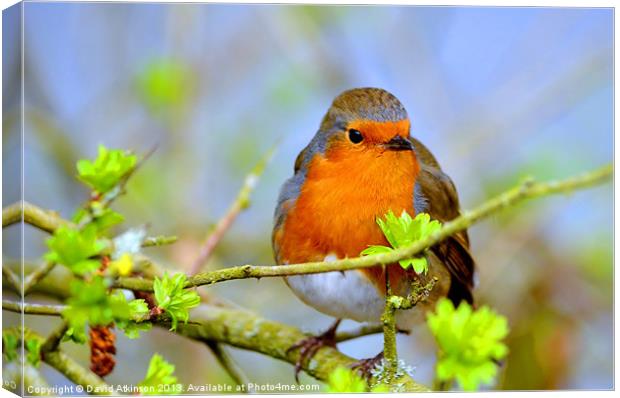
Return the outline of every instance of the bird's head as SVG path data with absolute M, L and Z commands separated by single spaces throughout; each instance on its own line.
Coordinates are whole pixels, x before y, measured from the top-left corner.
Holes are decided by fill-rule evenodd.
M 327 160 L 333 162 L 344 162 L 349 163 L 358 161 L 361 166 L 381 157 L 393 163 L 401 160 L 409 162 L 415 159 L 412 143 L 409 138 L 410 123 L 406 110 L 398 99 L 390 93 L 382 89 L 376 88 L 357 88 L 344 92 L 336 97 L 323 119 L 320 128 L 302 157 L 298 159 L 298 166 L 304 167 L 317 153 Z

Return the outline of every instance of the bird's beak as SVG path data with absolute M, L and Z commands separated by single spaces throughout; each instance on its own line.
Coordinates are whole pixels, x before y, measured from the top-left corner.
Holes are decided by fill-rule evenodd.
M 394 136 L 389 142 L 382 144 L 383 147 L 389 150 L 400 151 L 409 151 L 413 150 L 412 143 L 407 139 L 399 135 Z

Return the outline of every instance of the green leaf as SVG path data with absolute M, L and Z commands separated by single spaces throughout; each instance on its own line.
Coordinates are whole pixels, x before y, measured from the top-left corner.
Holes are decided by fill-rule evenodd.
M 152 323 L 143 321 L 148 319 L 149 315 L 149 307 L 143 299 L 135 299 L 128 302 L 129 310 L 129 320 L 117 320 L 117 326 L 124 331 L 128 338 L 133 339 L 139 338 L 139 331 L 149 331 L 152 327 Z
M 372 245 L 362 251 L 361 254 L 362 256 L 373 255 L 379 254 L 386 253 L 393 251 L 394 249 L 391 248 L 386 246 L 378 245 Z
M 149 309 L 147 304 L 144 299 L 135 299 L 128 302 L 130 313 L 130 317 L 133 319 L 146 317 L 149 313 Z
M 426 213 L 420 213 L 413 219 L 405 210 L 401 213 L 400 217 L 396 217 L 390 209 L 383 219 L 377 218 L 376 222 L 392 248 L 378 245 L 370 246 L 361 252 L 362 256 L 384 253 L 400 248 L 409 246 L 419 240 L 423 239 L 439 230 L 442 225 L 436 220 L 430 220 L 430 216 Z M 399 263 L 405 269 L 412 267 L 417 274 L 427 273 L 428 269 L 428 263 L 424 254 L 414 258 L 401 260 Z
M 497 373 L 496 361 L 500 360 L 508 354 L 508 348 L 502 340 L 508 335 L 508 326 L 507 319 L 485 306 L 474 311 L 468 303 L 462 302 L 456 310 L 451 301 L 444 298 L 437 303 L 435 311 L 427 314 L 427 324 L 435 338 L 439 351 L 437 366 L 437 376 L 439 380 L 446 381 L 455 379 L 465 391 L 475 390 L 482 384 L 490 384 Z
M 106 208 L 101 211 L 101 213 L 94 217 L 93 222 L 99 232 L 105 232 L 110 228 L 124 221 L 124 216 L 108 208 Z
M 38 367 L 40 363 L 40 350 L 42 343 L 39 339 L 34 338 L 32 339 L 26 339 L 25 346 L 27 353 L 26 357 L 29 363 L 36 367 Z
M 140 332 L 144 332 L 148 331 L 152 329 L 152 324 L 149 322 L 121 321 L 117 323 L 118 327 L 123 330 L 126 335 L 130 339 L 136 339 L 140 337 Z
M 3 348 L 2 346 L 4 356 L 7 362 L 17 359 L 17 354 L 19 339 L 17 335 L 11 330 L 3 330 L 2 339 L 3 337 Z
M 330 373 L 328 380 L 328 393 L 359 393 L 368 392 L 368 385 L 354 370 L 341 366 Z
M 47 244 L 50 250 L 44 257 L 48 260 L 67 266 L 72 272 L 78 275 L 84 275 L 98 269 L 100 265 L 100 261 L 91 259 L 91 257 L 98 255 L 106 246 L 104 242 L 97 239 L 97 230 L 94 226 L 90 225 L 80 231 L 76 227 L 62 226 L 57 229 L 52 237 L 47 240 Z
M 187 323 L 189 315 L 189 309 L 198 306 L 200 302 L 200 298 L 196 292 L 192 290 L 185 290 L 184 287 L 187 277 L 184 273 L 177 273 L 171 279 L 166 272 L 161 281 L 157 276 L 154 281 L 154 294 L 156 303 L 159 308 L 166 311 L 172 319 L 172 326 L 170 330 L 176 330 L 179 319 Z
M 79 280 L 72 281 L 70 288 L 71 296 L 67 301 L 68 307 L 63 311 L 62 315 L 74 332 L 82 333 L 86 324 L 95 325 L 108 325 L 114 322 L 121 322 L 129 320 L 131 313 L 131 308 L 124 296 L 120 291 L 115 294 L 108 294 L 109 283 L 102 276 L 95 276 L 90 282 Z
M 126 151 L 114 149 L 109 151 L 105 146 L 100 145 L 98 156 L 94 161 L 86 160 L 81 160 L 77 161 L 78 178 L 83 182 L 89 186 L 96 192 L 102 194 L 107 192 L 116 186 L 121 180 L 126 175 L 136 166 L 136 156 Z
M 6 362 L 16 360 L 20 357 L 22 339 L 24 344 L 26 359 L 33 366 L 38 367 L 40 363 L 40 350 L 42 343 L 42 339 L 28 329 L 23 329 L 20 327 L 17 328 L 3 329 L 2 337 L 3 341 L 3 354 Z M 22 329 L 25 332 L 22 334 Z
M 161 386 L 172 385 L 177 383 L 177 379 L 174 375 L 175 366 L 164 360 L 163 357 L 156 353 L 153 356 L 150 361 L 146 376 L 142 381 L 138 383 L 138 387 L 143 387 L 141 390 L 143 394 L 151 395 L 170 394 L 176 394 L 175 388 L 167 389 Z
M 418 274 L 426 273 L 428 270 L 428 266 L 427 259 L 424 257 L 416 257 L 418 258 L 413 258 L 409 260 L 401 260 L 401 266 L 406 269 L 408 266 L 412 266 L 415 272 Z M 409 263 L 407 267 L 403 266 L 402 262 L 403 261 L 408 261 Z
M 80 329 L 76 329 L 73 327 L 69 327 L 65 333 L 62 338 L 62 342 L 72 341 L 78 344 L 85 344 L 87 340 L 87 337 L 83 327 Z

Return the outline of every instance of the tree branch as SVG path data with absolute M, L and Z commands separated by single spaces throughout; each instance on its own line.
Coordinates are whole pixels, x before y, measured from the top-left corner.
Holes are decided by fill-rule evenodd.
M 43 354 L 54 351 L 58 350 L 58 348 L 63 338 L 69 327 L 69 325 L 63 320 L 60 325 L 60 326 L 55 329 L 48 337 L 41 346 L 41 351 Z
M 382 323 L 383 329 L 384 350 L 385 378 L 391 385 L 398 368 L 398 361 L 396 341 L 396 323 L 395 316 L 396 310 L 389 299 L 392 295 L 389 274 L 389 267 L 385 267 L 385 280 L 386 296 L 384 310 L 380 318 Z
M 203 304 L 192 310 L 188 324 L 179 323 L 176 333 L 201 342 L 207 344 L 212 341 L 260 353 L 292 364 L 296 363 L 299 354 L 298 350 L 287 352 L 288 348 L 308 336 L 301 331 L 294 327 L 264 319 L 248 311 L 215 305 Z M 313 377 L 323 381 L 327 381 L 329 374 L 338 367 L 352 365 L 355 360 L 330 347 L 326 347 L 319 350 L 316 356 L 308 363 L 304 364 L 303 370 Z M 49 275 L 45 282 L 36 286 L 37 292 L 50 295 L 59 299 L 63 299 L 69 296 L 69 287 L 70 274 L 58 275 L 54 273 Z M 406 391 L 427 391 L 428 388 L 415 382 L 410 377 L 406 376 L 398 381 L 404 383 Z M 171 323 L 165 319 L 165 312 L 161 318 L 150 320 L 160 327 L 168 329 Z
M 528 199 L 560 193 L 567 193 L 606 182 L 612 175 L 613 169 L 611 164 L 596 170 L 571 178 L 543 183 L 538 183 L 528 180 L 517 186 L 489 200 L 473 210 L 463 212 L 462 215 L 444 224 L 440 230 L 424 239 L 415 242 L 409 246 L 386 253 L 363 257 L 344 259 L 331 262 L 313 262 L 300 264 L 271 266 L 262 266 L 246 265 L 227 268 L 209 272 L 200 273 L 188 278 L 186 287 L 192 287 L 217 283 L 230 280 L 269 277 L 276 277 L 366 268 L 378 265 L 392 264 L 404 259 L 413 257 L 436 244 L 460 231 L 464 230 L 478 221 L 506 208 Z M 152 281 L 129 277 L 117 279 L 115 287 L 137 290 L 152 291 Z
M 3 209 L 2 219 L 3 223 L 3 228 L 22 221 L 22 216 L 25 223 L 36 227 L 45 232 L 51 233 L 60 226 L 66 224 L 70 224 L 69 222 L 61 218 L 57 212 L 49 210 L 44 210 L 25 201 L 20 201 L 8 206 Z
M 30 315 L 50 315 L 59 316 L 66 307 L 67 306 L 61 305 L 37 304 L 24 304 L 7 300 L 2 300 L 2 309 L 12 312 L 18 313 L 22 313 Z
M 88 394 L 103 395 L 108 395 L 113 391 L 113 387 L 107 384 L 98 376 L 89 370 L 85 368 L 63 352 L 58 349 L 58 343 L 64 333 L 64 324 L 59 327 L 42 344 L 40 352 L 43 361 L 57 370 L 71 381 L 83 387 Z M 34 338 L 43 341 L 43 337 L 37 333 L 29 329 L 25 329 L 23 333 Z
M 252 350 L 295 365 L 299 354 L 298 350 L 287 351 L 290 347 L 308 336 L 296 328 L 283 324 L 263 319 L 247 311 L 217 307 L 203 304 L 192 311 L 190 319 L 197 324 L 191 325 L 180 324 L 176 333 L 204 342 L 213 340 L 244 349 Z M 326 381 L 331 373 L 340 366 L 346 367 L 355 364 L 355 360 L 330 347 L 325 347 L 320 349 L 308 364 L 304 364 L 303 370 L 319 380 Z M 395 382 L 403 383 L 405 391 L 428 391 L 428 388 L 415 382 L 409 376 L 405 376 Z
M 210 341 L 205 344 L 209 347 L 221 366 L 223 367 L 237 385 L 247 386 L 251 384 L 250 380 L 247 377 L 243 371 L 226 350 L 222 345 L 214 341 Z M 251 393 L 253 391 L 246 391 L 247 393 Z
M 54 267 L 55 267 L 56 263 L 48 261 L 44 264 L 26 276 L 23 287 L 23 291 L 24 295 L 27 295 L 34 285 L 35 285 L 42 279 L 49 274 Z
M 7 265 L 3 263 L 2 266 L 2 270 L 3 280 L 12 287 L 13 290 L 21 297 L 23 296 L 23 292 L 21 280 Z
M 98 376 L 89 370 L 83 367 L 70 357 L 61 351 L 51 351 L 43 355 L 43 361 L 50 365 L 64 375 L 73 382 L 87 389 L 93 389 L 89 394 L 102 395 L 109 395 L 112 387 L 107 384 Z
M 22 221 L 22 215 L 25 223 L 35 227 L 45 232 L 52 233 L 59 227 L 63 225 L 71 226 L 75 226 L 75 224 L 63 218 L 55 211 L 43 209 L 26 201 L 21 201 L 12 204 L 4 208 L 2 214 L 3 228 L 13 225 Z M 178 238 L 175 236 L 157 236 L 155 237 L 146 237 L 143 242 L 141 247 L 147 247 L 164 245 L 176 242 Z
M 178 237 L 176 236 L 158 236 L 154 237 L 146 237 L 142 243 L 142 247 L 146 247 L 159 246 L 175 243 L 178 239 Z

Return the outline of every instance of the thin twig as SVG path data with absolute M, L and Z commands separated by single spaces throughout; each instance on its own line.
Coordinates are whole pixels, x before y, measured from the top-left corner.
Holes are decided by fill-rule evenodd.
M 20 279 L 6 264 L 2 264 L 2 270 L 3 280 L 5 280 L 20 297 L 23 296 L 22 284 Z
M 41 346 L 41 352 L 44 353 L 55 351 L 57 350 L 61 342 L 63 337 L 67 331 L 69 327 L 67 323 L 63 320 L 59 327 L 56 328 L 48 337 Z
M 7 300 L 2 300 L 2 309 L 12 312 L 18 313 L 22 313 L 32 315 L 52 315 L 56 316 L 61 315 L 62 311 L 67 307 L 64 305 L 34 304 L 24 304 Z
M 142 245 L 142 247 L 146 247 L 159 246 L 166 245 L 174 243 L 178 240 L 178 236 L 157 236 L 155 237 L 147 237 L 143 240 Z
M 51 233 L 60 226 L 66 224 L 71 224 L 71 223 L 61 218 L 57 212 L 49 210 L 45 210 L 24 201 L 19 201 L 4 208 L 2 213 L 3 223 L 3 228 L 4 228 L 22 221 L 22 216 L 25 223 L 36 227 L 41 230 L 46 232 Z
M 238 385 L 249 387 L 252 384 L 243 371 L 226 350 L 220 343 L 213 341 L 209 341 L 205 344 L 209 347 L 221 366 L 222 366 L 234 381 Z M 248 393 L 252 393 L 255 391 L 245 391 Z
M 91 391 L 90 394 L 99 395 L 110 395 L 114 391 L 113 386 L 106 384 L 103 379 L 102 379 L 91 371 L 83 367 L 70 357 L 61 351 L 52 351 L 43 355 L 43 361 L 45 362 L 63 374 L 71 381 Z
M 75 227 L 75 224 L 68 220 L 64 219 L 55 211 L 43 209 L 28 202 L 22 201 L 11 204 L 3 209 L 3 228 L 21 222 L 22 213 L 24 218 L 24 222 L 45 232 L 52 233 L 59 227 L 63 225 Z M 175 236 L 156 236 L 154 237 L 146 237 L 142 243 L 142 247 L 147 247 L 164 245 L 174 243 L 179 239 Z
M 50 273 L 57 263 L 53 262 L 49 262 L 49 261 L 44 264 L 25 277 L 24 285 L 23 289 L 24 295 L 27 295 L 33 286 L 35 285 L 42 279 Z
M 211 256 L 214 250 L 224 235 L 231 226 L 239 214 L 249 206 L 250 202 L 250 195 L 256 186 L 260 177 L 273 155 L 275 148 L 271 148 L 263 157 L 245 178 L 244 182 L 234 201 L 225 214 L 218 222 L 213 230 L 207 237 L 199 252 L 199 253 L 191 268 L 190 274 L 194 274 L 198 273 Z
M 24 304 L 8 300 L 2 300 L 2 308 L 8 311 L 18 313 L 23 313 L 29 315 L 40 315 L 61 316 L 64 310 L 68 309 L 68 305 L 58 305 L 42 304 L 26 303 Z M 169 324 L 171 320 L 167 314 L 162 314 L 155 317 L 149 318 L 148 319 L 142 315 L 135 315 L 131 317 L 131 321 L 138 322 L 150 321 Z
M 384 349 L 385 379 L 391 383 L 392 382 L 397 371 L 398 363 L 396 340 L 396 332 L 395 307 L 389 299 L 392 295 L 388 271 L 389 271 L 389 267 L 385 267 L 385 278 L 386 296 L 383 314 L 382 314 L 381 319 L 383 330 Z
M 244 265 L 196 274 L 188 278 L 186 287 L 193 287 L 212 284 L 230 280 L 269 277 L 276 277 L 337 271 L 365 268 L 381 265 L 392 264 L 404 259 L 413 257 L 458 232 L 466 229 L 473 224 L 499 211 L 528 199 L 560 193 L 566 193 L 600 184 L 610 179 L 613 169 L 611 164 L 590 172 L 562 180 L 540 183 L 529 180 L 485 202 L 475 209 L 463 212 L 462 215 L 444 224 L 440 230 L 408 246 L 385 253 L 370 256 L 344 259 L 331 262 L 314 262 L 289 265 L 267 266 Z M 134 290 L 152 291 L 152 281 L 148 281 L 138 278 L 119 278 L 114 286 Z

